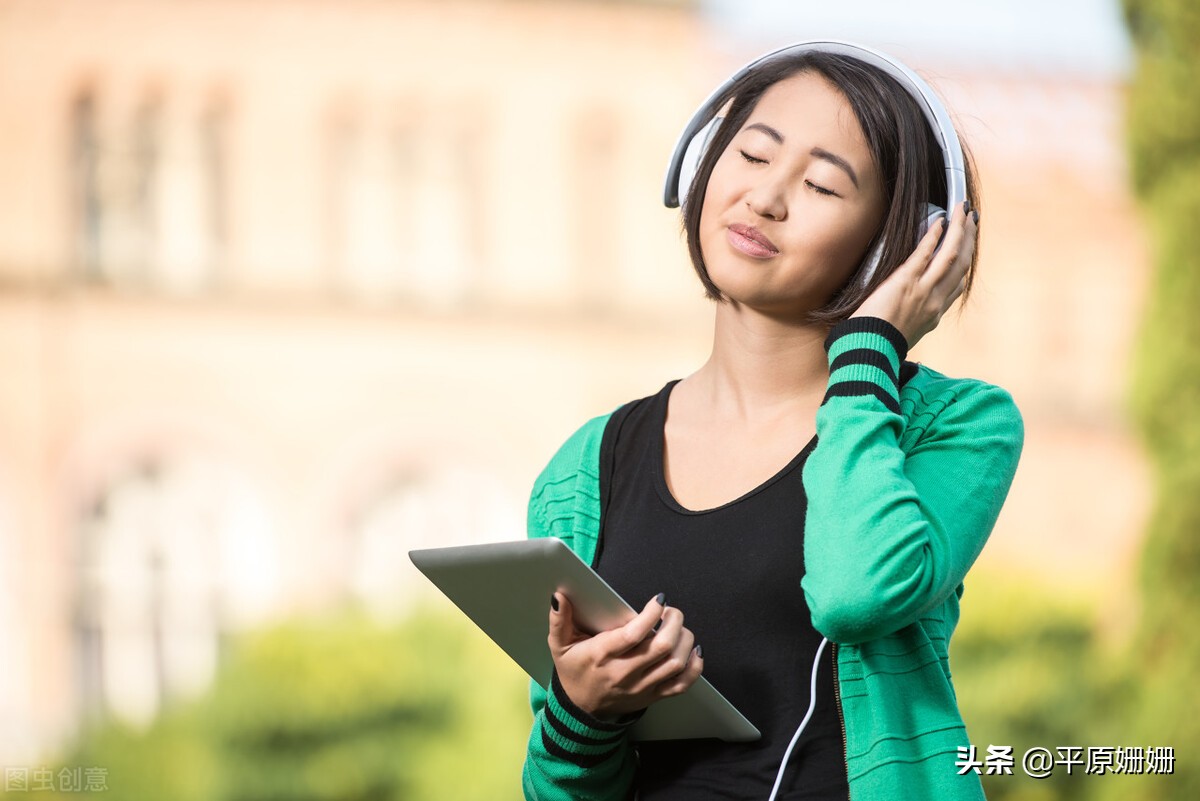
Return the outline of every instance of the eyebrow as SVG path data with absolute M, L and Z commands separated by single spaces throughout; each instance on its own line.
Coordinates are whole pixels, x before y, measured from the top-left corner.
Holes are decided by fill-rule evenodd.
M 772 139 L 778 144 L 784 143 L 784 136 L 776 129 L 764 123 L 756 122 L 746 126 L 745 130 L 758 130 L 764 133 Z
M 811 156 L 828 162 L 844 170 L 848 175 L 856 189 L 860 187 L 856 172 L 847 160 L 821 147 L 814 147 L 810 152 Z M 762 122 L 757 122 L 746 126 L 745 130 L 757 130 L 765 134 L 778 144 L 783 144 L 784 136 L 776 129 Z

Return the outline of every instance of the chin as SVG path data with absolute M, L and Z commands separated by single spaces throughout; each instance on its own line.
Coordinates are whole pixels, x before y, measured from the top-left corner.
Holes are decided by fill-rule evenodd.
M 772 286 L 750 271 L 744 269 L 714 274 L 711 270 L 709 275 L 714 284 L 727 299 L 758 310 L 797 308 L 808 310 L 819 308 L 826 303 L 831 295 L 805 287 L 792 286 L 788 287 Z
M 808 314 L 823 306 L 824 302 L 816 302 L 810 298 L 791 296 L 781 296 L 777 293 L 749 290 L 739 292 L 737 286 L 727 290 L 723 284 L 717 284 L 725 298 L 732 304 L 742 310 L 751 311 L 770 316 L 801 320 L 806 318 Z
M 832 254 L 818 252 L 801 259 L 795 257 L 758 261 L 730 252 L 727 243 L 702 242 L 702 254 L 712 254 L 705 262 L 710 280 L 729 299 L 751 307 L 765 310 L 799 309 L 804 313 L 823 308 L 841 291 L 854 272 L 854 265 L 841 265 Z

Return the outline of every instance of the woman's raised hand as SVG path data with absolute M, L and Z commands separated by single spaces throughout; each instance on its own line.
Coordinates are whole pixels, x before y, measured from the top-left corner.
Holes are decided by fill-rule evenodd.
M 972 262 L 977 240 L 978 213 L 970 210 L 965 200 L 961 205 L 955 208 L 948 224 L 944 220 L 932 225 L 922 238 L 913 254 L 873 291 L 852 316 L 870 316 L 887 320 L 903 334 L 910 348 L 938 325 L 943 315 L 964 291 L 967 272 Z M 945 234 L 942 248 L 936 248 L 944 230 Z
M 650 600 L 639 614 L 623 626 L 593 635 L 582 632 L 574 625 L 572 605 L 564 593 L 555 593 L 550 614 L 548 642 L 561 686 L 575 705 L 598 718 L 614 718 L 641 710 L 658 700 L 682 693 L 696 681 L 703 669 L 702 649 L 695 645 L 693 633 L 683 626 L 683 614 L 676 608 L 665 606 L 662 594 Z

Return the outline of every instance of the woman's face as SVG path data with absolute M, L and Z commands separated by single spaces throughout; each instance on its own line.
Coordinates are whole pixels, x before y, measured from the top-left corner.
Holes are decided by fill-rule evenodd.
M 713 283 L 731 300 L 770 313 L 792 316 L 823 307 L 856 270 L 883 217 L 885 203 L 882 185 L 862 131 L 847 99 L 822 75 L 804 71 L 770 86 L 713 167 L 702 206 L 699 233 L 704 261 Z

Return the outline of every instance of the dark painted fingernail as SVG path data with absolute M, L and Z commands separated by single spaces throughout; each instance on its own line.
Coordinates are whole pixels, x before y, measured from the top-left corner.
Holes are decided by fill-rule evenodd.
M 656 601 L 660 606 L 665 606 L 665 597 L 666 599 L 665 593 L 660 592 L 656 597 Z
M 652 632 L 656 633 L 659 629 L 662 623 L 662 619 L 660 618 L 655 624 L 652 629 Z
M 973 222 L 978 226 L 979 218 L 979 214 L 977 210 L 973 210 L 972 213 Z
M 559 610 L 559 603 L 557 599 L 556 594 L 552 594 L 550 601 L 551 608 L 556 612 L 560 611 Z
M 695 653 L 698 658 L 703 658 L 702 648 L 698 643 L 695 648 Z
M 970 207 L 969 200 L 964 200 L 962 206 L 964 215 L 970 212 Z

